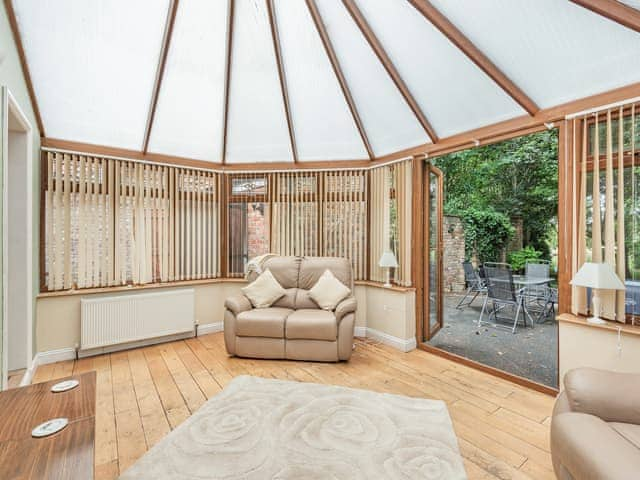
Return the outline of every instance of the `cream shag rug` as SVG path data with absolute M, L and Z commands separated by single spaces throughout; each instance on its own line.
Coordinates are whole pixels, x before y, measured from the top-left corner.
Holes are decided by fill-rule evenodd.
M 240 376 L 155 446 L 122 475 L 120 479 L 151 480 L 222 479 L 267 480 L 420 479 L 465 479 L 466 475 L 446 405 L 441 401 L 413 398 L 334 386 Z

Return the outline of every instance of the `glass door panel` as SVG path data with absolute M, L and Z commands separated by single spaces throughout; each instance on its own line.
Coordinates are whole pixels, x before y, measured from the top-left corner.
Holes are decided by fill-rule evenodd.
M 442 291 L 443 264 L 442 259 L 442 235 L 443 213 L 443 173 L 437 168 L 430 165 L 425 170 L 425 243 L 426 247 L 424 280 L 425 284 L 425 317 L 423 322 L 425 342 L 429 340 L 439 331 L 443 324 Z

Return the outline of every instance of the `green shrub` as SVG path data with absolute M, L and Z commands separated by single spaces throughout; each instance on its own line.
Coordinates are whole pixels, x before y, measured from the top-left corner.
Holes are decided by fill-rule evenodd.
M 535 250 L 532 246 L 527 246 L 527 247 L 509 254 L 509 261 L 514 271 L 521 271 L 524 269 L 527 262 L 532 261 L 538 260 L 542 258 L 542 252 Z
M 458 212 L 464 223 L 465 243 L 466 256 L 469 260 L 475 253 L 480 263 L 498 261 L 501 253 L 507 245 L 514 233 L 514 229 L 509 219 L 505 214 L 501 213 L 490 207 L 482 207 L 472 206 Z

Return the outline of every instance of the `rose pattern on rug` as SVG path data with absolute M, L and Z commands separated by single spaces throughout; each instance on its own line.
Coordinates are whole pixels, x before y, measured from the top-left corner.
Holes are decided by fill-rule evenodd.
M 455 435 L 445 403 L 441 401 L 406 397 L 336 386 L 241 376 L 235 378 L 221 393 L 211 399 L 189 418 L 156 445 L 122 475 L 121 479 L 152 480 L 238 479 L 249 480 L 345 480 L 349 479 L 454 480 L 466 478 Z

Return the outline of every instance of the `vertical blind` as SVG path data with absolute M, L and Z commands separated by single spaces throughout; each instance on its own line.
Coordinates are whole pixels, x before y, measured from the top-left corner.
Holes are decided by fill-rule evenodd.
M 395 280 L 399 285 L 408 286 L 412 285 L 411 272 L 411 245 L 412 213 L 411 209 L 412 195 L 412 164 L 410 160 L 372 169 L 370 175 L 371 195 L 370 193 L 371 211 L 377 213 L 371 216 L 370 233 L 371 245 L 369 261 L 370 265 L 370 279 L 375 281 L 382 282 L 386 281 L 386 269 L 379 267 L 378 262 L 384 251 L 393 251 L 398 261 L 398 266 L 395 273 Z
M 367 171 L 359 170 L 338 171 L 295 171 L 262 173 L 230 174 L 229 217 L 229 255 L 230 275 L 242 276 L 245 262 L 254 256 L 269 252 L 282 255 L 319 256 L 339 256 L 349 258 L 353 266 L 355 280 L 366 279 L 367 225 Z M 256 235 L 256 231 L 262 231 L 262 235 Z M 254 213 L 259 209 L 260 215 Z
M 218 254 L 219 180 L 217 173 L 113 159 L 54 152 L 45 152 L 46 165 L 44 183 L 44 287 L 49 291 L 76 288 L 86 288 L 210 278 L 219 276 Z
M 371 244 L 369 261 L 370 279 L 378 282 L 382 282 L 386 281 L 386 270 L 379 266 L 379 260 L 384 252 L 391 250 L 390 218 L 391 198 L 391 179 L 390 175 L 391 171 L 388 167 L 373 168 L 370 172 L 370 187 L 371 185 L 370 207 L 371 211 L 376 213 L 371 215 L 370 230 L 371 228 L 370 239 Z
M 402 162 L 370 170 L 298 171 L 243 173 L 221 173 L 95 156 L 48 151 L 43 154 L 45 165 L 43 179 L 43 290 L 49 291 L 207 279 L 221 276 L 222 237 L 225 230 L 226 276 L 242 277 L 248 259 L 269 252 L 284 255 L 347 257 L 352 261 L 355 280 L 385 281 L 385 273 L 377 264 L 383 250 L 394 250 L 399 263 L 395 276 L 397 284 L 411 286 L 411 161 Z
M 576 200 L 578 217 L 574 237 L 577 255 L 573 266 L 574 274 L 584 262 L 605 262 L 610 264 L 627 287 L 627 292 L 601 291 L 602 305 L 601 317 L 625 323 L 628 312 L 635 314 L 640 300 L 640 227 L 637 220 L 640 212 L 639 183 L 640 176 L 637 170 L 637 147 L 640 133 L 637 116 L 639 104 L 632 104 L 618 107 L 573 120 L 575 175 L 577 179 Z M 587 314 L 588 296 L 586 288 L 573 287 L 573 313 Z

